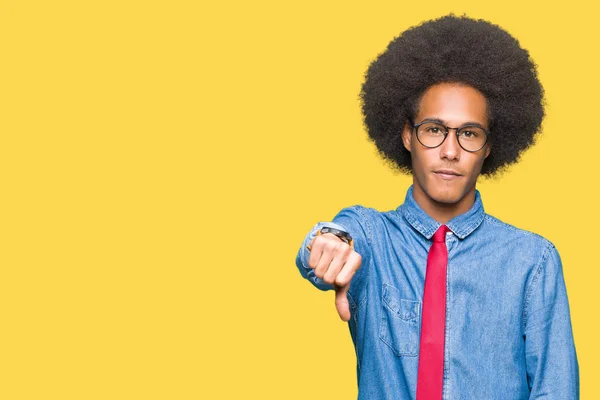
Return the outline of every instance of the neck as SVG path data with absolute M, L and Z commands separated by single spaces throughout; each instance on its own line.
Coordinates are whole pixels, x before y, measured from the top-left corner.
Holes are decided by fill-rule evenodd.
M 475 199 L 475 185 L 457 202 L 443 202 L 434 199 L 430 196 L 418 185 L 413 185 L 413 196 L 417 204 L 432 218 L 441 224 L 445 224 L 453 218 L 470 210 L 474 203 Z

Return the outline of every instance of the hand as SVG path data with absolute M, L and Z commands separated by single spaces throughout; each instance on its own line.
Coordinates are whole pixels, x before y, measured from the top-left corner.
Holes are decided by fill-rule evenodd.
M 326 233 L 321 235 L 317 235 L 311 242 L 309 249 L 311 253 L 309 260 L 309 267 L 315 270 L 315 275 L 327 283 L 332 284 L 335 290 L 335 300 L 336 308 L 341 319 L 348 322 L 350 318 L 350 310 L 347 295 L 351 280 L 362 261 L 360 254 L 354 251 L 353 247 L 348 244 L 332 233 Z

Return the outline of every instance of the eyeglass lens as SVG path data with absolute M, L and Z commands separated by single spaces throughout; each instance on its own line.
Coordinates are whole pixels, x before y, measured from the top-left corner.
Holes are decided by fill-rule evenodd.
M 437 147 L 444 141 L 446 130 L 445 126 L 438 123 L 428 122 L 418 126 L 417 134 L 420 141 L 425 147 Z M 472 151 L 476 151 L 482 148 L 486 141 L 486 134 L 484 130 L 478 127 L 468 126 L 458 130 L 458 140 L 460 144 L 465 150 Z

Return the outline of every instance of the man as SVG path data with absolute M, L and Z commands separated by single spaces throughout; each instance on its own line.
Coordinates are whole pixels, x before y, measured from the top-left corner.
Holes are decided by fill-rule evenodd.
M 384 158 L 400 170 L 412 174 L 413 184 L 408 188 L 404 203 L 395 210 L 383 212 L 358 205 L 342 209 L 330 222 L 318 222 L 306 236 L 295 261 L 302 275 L 322 290 L 334 289 L 339 317 L 348 322 L 357 357 L 359 399 L 574 399 L 579 398 L 579 372 L 560 257 L 554 245 L 542 236 L 513 227 L 485 213 L 476 182 L 480 174 L 492 176 L 518 160 L 520 153 L 533 144 L 544 117 L 542 88 L 529 55 L 510 34 L 489 22 L 450 15 L 411 28 L 390 43 L 387 49 L 370 66 L 360 95 L 368 134 Z

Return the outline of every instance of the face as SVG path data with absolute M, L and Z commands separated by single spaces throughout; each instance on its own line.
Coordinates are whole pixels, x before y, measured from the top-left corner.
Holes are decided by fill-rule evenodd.
M 444 142 L 436 148 L 425 148 L 417 139 L 414 129 L 407 123 L 402 133 L 404 146 L 411 154 L 413 174 L 413 194 L 417 202 L 428 212 L 432 208 L 453 208 L 458 211 L 456 215 L 469 210 L 474 201 L 476 181 L 485 159 L 490 153 L 489 145 L 476 152 L 468 152 L 460 147 L 454 129 L 450 130 Z M 479 124 L 486 129 L 489 129 L 486 114 L 486 100 L 483 94 L 470 86 L 447 83 L 442 83 L 430 87 L 422 96 L 418 112 L 414 119 L 415 124 L 431 119 L 441 120 L 444 125 L 454 128 L 473 123 Z

